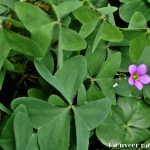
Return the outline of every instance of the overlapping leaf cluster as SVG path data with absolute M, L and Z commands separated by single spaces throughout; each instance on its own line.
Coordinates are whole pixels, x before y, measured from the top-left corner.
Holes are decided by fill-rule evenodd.
M 27 72 L 28 68 L 28 63 L 32 64 L 38 80 L 38 87 L 29 86 L 26 97 L 17 97 L 12 101 L 10 110 L 1 104 L 0 109 L 4 112 L 10 115 L 1 132 L 0 139 L 0 147 L 5 150 L 57 150 L 86 150 L 90 149 L 89 141 L 93 137 L 104 145 L 126 143 L 144 143 L 150 139 L 150 133 L 149 129 L 150 125 L 150 85 L 145 85 L 143 91 L 139 91 L 127 83 L 128 74 L 128 66 L 133 63 L 138 64 L 146 64 L 150 71 L 150 30 L 148 26 L 150 15 L 149 11 L 150 5 L 148 0 L 135 0 L 134 2 L 130 0 L 120 0 L 118 8 L 114 6 L 106 0 L 99 1 L 93 0 L 45 0 L 41 1 L 29 0 L 0 0 L 0 46 L 0 87 L 2 90 L 8 74 L 23 74 Z M 119 22 L 113 12 L 120 15 L 122 26 L 118 26 Z

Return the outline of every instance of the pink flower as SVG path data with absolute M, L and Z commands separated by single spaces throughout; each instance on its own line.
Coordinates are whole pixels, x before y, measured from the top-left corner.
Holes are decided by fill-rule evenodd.
M 143 88 L 143 84 L 149 84 L 150 82 L 150 76 L 146 74 L 147 72 L 147 66 L 144 64 L 142 64 L 137 67 L 137 65 L 133 64 L 131 65 L 130 65 L 128 69 L 130 74 L 131 74 L 129 78 L 128 77 L 128 82 L 130 85 L 134 85 L 136 87 L 140 90 L 144 89 Z

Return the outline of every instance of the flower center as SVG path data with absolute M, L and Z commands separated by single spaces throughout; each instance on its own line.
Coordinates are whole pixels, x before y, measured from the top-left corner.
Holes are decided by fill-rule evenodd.
M 132 75 L 133 80 L 138 80 L 139 76 L 136 72 L 135 74 Z

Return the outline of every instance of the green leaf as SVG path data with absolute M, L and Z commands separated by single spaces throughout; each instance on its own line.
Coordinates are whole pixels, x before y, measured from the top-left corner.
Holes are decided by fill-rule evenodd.
M 123 36 L 122 34 L 116 26 L 114 26 L 108 22 L 104 20 L 102 24 L 99 29 L 93 44 L 92 51 L 94 52 L 98 44 L 101 39 L 108 41 L 115 42 L 119 42 L 123 40 Z
M 0 90 L 1 90 L 4 82 L 6 71 L 5 70 L 1 70 L 0 73 Z
M 65 150 L 69 149 L 69 143 L 70 125 L 70 118 L 69 113 L 70 112 L 67 111 L 63 112 L 58 116 L 54 119 L 50 121 L 50 122 L 43 126 L 39 129 L 37 135 L 38 133 L 38 140 L 40 148 L 40 149 L 45 150 L 49 150 L 47 149 L 54 150 L 58 149 L 61 150 Z M 50 143 L 49 141 L 50 139 Z
M 150 46 L 145 46 L 144 50 L 138 62 L 138 64 L 142 64 L 142 63 L 147 65 L 148 66 L 148 70 L 150 70 L 150 61 L 149 57 L 150 53 Z
M 53 28 L 55 24 L 55 22 L 51 21 L 48 15 L 43 11 L 39 8 L 31 4 L 24 2 L 17 2 L 15 6 L 15 8 L 17 15 L 21 21 L 22 21 L 24 25 L 31 33 L 31 38 L 40 45 L 43 50 L 44 54 L 47 52 L 52 38 L 52 34 Z
M 117 85 L 115 88 L 114 86 L 116 94 L 121 95 L 119 96 L 129 97 L 133 97 L 138 99 L 142 97 L 142 91 L 139 91 L 135 86 L 131 86 L 128 82 L 128 77 L 124 76 L 125 77 L 120 77 L 115 79 L 114 81 L 114 85 L 117 84 Z
M 107 116 L 110 111 L 111 107 L 111 101 L 109 99 L 105 98 L 103 99 L 98 100 L 91 102 L 89 102 L 83 105 L 77 107 L 73 107 L 73 110 L 75 114 L 75 117 L 76 119 L 79 118 L 83 121 L 89 130 L 93 130 L 95 128 L 106 119 Z
M 51 105 L 46 102 L 42 101 L 38 99 L 26 97 L 21 97 L 23 98 L 19 98 L 15 99 L 11 105 L 11 108 L 14 109 L 20 105 L 20 104 L 24 104 L 26 107 L 29 115 L 28 115 L 31 121 L 33 127 L 37 129 L 38 141 L 39 145 L 41 149 L 47 149 L 49 148 L 53 150 L 58 146 L 58 148 L 63 150 L 66 149 L 68 149 L 69 145 L 69 140 L 70 122 L 69 107 L 58 107 Z M 58 143 L 62 144 L 61 145 L 61 149 L 60 146 Z M 51 142 L 49 142 L 49 139 L 51 139 Z
M 115 104 L 116 103 L 115 92 L 113 85 L 113 78 L 119 69 L 121 61 L 121 56 L 120 52 L 119 52 L 112 54 L 103 64 L 101 67 L 101 68 L 98 75 L 97 75 L 96 79 L 95 79 L 98 84 L 102 90 L 104 95 L 112 100 L 112 104 Z
M 7 9 L 8 8 L 2 5 L 0 5 L 0 14 L 4 13 Z
M 74 11 L 73 10 L 73 14 L 77 20 L 79 20 L 82 24 L 87 23 L 92 21 L 90 20 L 99 20 L 99 18 L 100 16 L 91 9 L 87 8 L 89 7 L 82 6 L 81 7 Z
M 26 147 L 29 141 L 32 136 L 33 131 L 32 129 L 32 125 L 28 117 L 28 116 L 21 112 L 18 112 L 15 117 L 14 120 L 14 132 L 16 144 L 16 150 L 24 150 L 22 149 L 26 150 Z
M 130 0 L 119 0 L 120 2 L 125 3 L 130 3 L 132 1 Z M 140 0 L 136 0 L 134 1 L 138 1 Z
M 75 115 L 74 118 L 75 116 L 76 135 L 77 145 L 77 150 L 86 150 L 88 149 L 90 133 L 90 130 L 93 129 L 104 120 L 107 116 L 110 110 L 111 104 L 109 99 L 101 99 L 96 101 L 87 103 L 83 105 L 76 107 L 73 106 L 73 110 Z
M 129 85 L 128 80 L 127 82 L 127 77 L 126 79 L 122 78 L 118 79 L 118 82 L 115 83 L 118 83 L 118 86 L 115 87 L 115 92 L 119 95 L 127 97 L 132 97 L 133 95 L 132 94 L 133 90 L 133 86 Z
M 99 1 L 95 0 L 91 0 L 92 4 L 98 8 L 103 7 L 108 5 L 108 0 L 103 0 Z
M 146 85 L 145 85 L 143 90 L 143 94 L 145 102 L 149 104 L 150 106 L 150 84 Z
M 12 68 L 14 69 L 10 71 L 14 72 L 19 73 L 24 73 L 26 70 L 26 66 L 22 64 L 14 64 L 16 63 L 12 64 L 14 68 Z
M 49 122 L 50 122 L 56 119 L 63 114 L 69 111 L 69 108 L 67 107 L 59 107 L 52 105 L 47 102 L 37 99 L 29 97 L 19 97 L 21 98 L 16 98 L 11 104 L 11 108 L 14 110 L 18 105 L 22 104 L 26 106 L 27 110 L 29 115 L 28 115 L 32 123 L 33 127 L 37 129 L 43 126 Z
M 117 11 L 118 8 L 113 6 L 109 6 L 107 7 L 97 8 L 97 11 L 101 13 L 102 15 L 106 15 L 114 12 Z
M 116 26 L 114 14 L 113 13 L 109 13 L 111 14 L 108 14 L 108 20 L 112 25 Z
M 96 27 L 98 23 L 98 20 L 96 19 L 94 20 L 93 20 L 90 22 L 84 23 L 81 27 L 79 33 L 81 37 L 86 38 L 89 34 L 93 32 L 93 31 Z
M 118 105 L 123 111 L 125 117 L 125 121 L 127 121 L 128 126 L 140 128 L 146 128 L 150 127 L 150 120 L 148 119 L 150 116 L 149 111 L 150 113 L 150 110 L 148 106 L 141 100 L 142 101 L 137 101 L 136 99 L 120 98 L 118 104 Z M 140 109 L 140 113 L 139 111 Z
M 51 23 L 51 21 L 48 15 L 42 10 L 36 6 L 26 2 L 17 2 L 15 5 L 15 9 L 17 14 L 19 18 L 24 24 L 27 28 L 28 29 L 32 31 L 32 30 L 36 30 L 35 27 L 38 28 L 41 26 Z
M 83 150 L 88 150 L 89 142 L 90 131 L 87 127 L 85 123 L 82 119 L 83 118 L 81 118 L 76 115 L 75 114 L 75 119 L 76 133 L 76 150 L 81 150 L 85 149 Z
M 1 55 L 0 64 L 0 71 L 9 53 L 11 48 L 10 47 L 5 38 L 3 34 L 3 31 L 1 29 L 0 27 L 0 43 L 1 47 L 0 51 Z
M 61 46 L 63 47 L 60 47 L 64 50 L 73 51 L 78 51 L 86 48 L 87 44 L 85 40 L 76 32 L 75 31 L 68 28 L 61 27 L 60 30 L 60 38 Z
M 39 150 L 38 139 L 37 138 L 37 134 L 33 134 L 32 137 L 31 136 L 29 143 L 28 141 L 28 146 L 27 144 L 26 150 L 32 150 L 30 149 Z
M 147 45 L 150 46 L 150 34 L 148 32 L 147 37 Z
M 117 104 L 116 103 L 116 99 L 115 90 L 113 86 L 114 85 L 113 80 L 112 78 L 100 78 L 96 80 L 97 83 L 100 87 L 105 97 L 110 98 L 112 102 L 113 105 Z
M 137 37 L 134 39 L 130 41 L 129 47 L 129 51 L 132 62 L 134 62 L 134 63 L 138 61 L 142 54 L 146 43 L 146 33 L 141 34 L 143 35 Z
M 133 30 L 126 28 L 127 29 L 123 29 L 122 32 L 124 36 L 124 38 L 125 38 L 130 41 L 131 40 L 132 40 L 138 37 L 139 36 L 143 35 L 143 32 L 146 32 L 143 30 Z
M 97 46 L 97 47 L 93 53 L 92 54 L 92 50 L 91 46 L 89 46 L 86 52 L 85 56 L 87 60 L 88 70 L 89 75 L 92 76 L 98 73 L 99 71 L 99 69 L 104 61 L 105 61 L 106 55 L 106 43 L 103 41 L 101 41 Z
M 131 18 L 129 24 L 128 28 L 131 29 L 143 29 L 147 28 L 147 22 L 145 18 L 142 13 L 138 12 L 135 12 Z
M 81 84 L 81 85 L 78 91 L 77 100 L 77 104 L 80 105 L 84 104 L 86 100 L 86 90 L 84 84 Z
M 12 71 L 13 73 L 14 69 L 14 66 L 12 62 L 7 58 L 4 63 L 3 65 L 3 69 L 10 71 Z M 23 69 L 24 71 L 24 66 Z
M 99 73 L 96 78 L 98 79 L 101 78 L 113 78 L 118 70 L 120 66 L 121 60 L 121 53 L 119 52 L 115 52 L 117 53 L 112 54 L 102 65 L 100 70 Z
M 50 69 L 50 72 L 53 72 L 54 68 L 54 60 L 52 54 L 49 52 L 47 52 L 43 59 L 41 61 L 46 67 L 49 71 Z
M 102 39 L 101 34 L 102 36 L 101 30 L 101 26 L 103 25 L 101 25 L 98 30 L 96 34 L 96 36 L 93 43 L 92 48 L 92 53 L 94 53 L 98 45 Z M 102 24 L 103 24 L 103 23 L 102 22 Z M 93 40 L 93 39 L 92 38 L 92 40 Z
M 60 2 L 60 0 L 42 0 L 46 3 L 58 5 Z
M 150 125 L 150 120 L 148 119 L 150 116 L 150 110 L 148 106 L 142 101 L 137 101 L 136 99 L 128 98 L 123 98 L 123 97 L 118 99 L 118 104 L 115 106 L 113 106 L 111 111 L 107 119 L 101 124 L 97 127 L 96 132 L 97 136 L 99 139 L 103 144 L 108 146 L 110 142 L 111 143 L 119 143 L 117 144 L 123 143 L 127 143 L 125 144 L 132 143 L 139 143 L 145 140 L 150 136 L 150 132 L 145 128 L 148 128 Z
M 3 45 L 5 43 L 7 45 L 7 49 L 6 50 L 8 54 L 8 49 L 12 49 L 16 51 L 20 52 L 24 54 L 36 57 L 42 57 L 43 55 L 43 50 L 32 40 L 28 38 L 14 32 L 9 32 L 5 30 L 2 28 L 0 28 L 1 42 L 3 41 Z M 5 51 L 5 55 L 6 57 L 6 53 Z
M 6 113 L 9 114 L 11 114 L 11 111 L 5 107 L 1 102 L 0 105 L 0 110 L 1 110 Z
M 125 4 L 121 5 L 120 9 L 119 7 L 119 12 L 121 19 L 122 19 L 127 22 L 129 22 L 132 16 L 135 12 L 139 12 L 143 14 L 148 22 L 149 19 L 150 21 L 150 14 L 149 3 L 147 1 L 141 0 L 129 1 L 131 0 L 126 1 L 128 0 L 125 0 Z M 135 7 L 136 6 L 138 7 Z
M 112 109 L 108 116 L 106 120 L 99 125 L 96 129 L 96 135 L 102 144 L 107 145 L 105 146 L 109 146 L 110 142 L 112 144 L 116 143 L 118 144 L 122 143 L 125 136 L 125 129 L 126 129 L 123 125 L 123 120 L 122 122 L 123 118 L 124 120 L 121 108 L 117 106 L 112 106 Z
M 86 74 L 87 68 L 87 63 L 85 57 L 78 55 L 80 56 L 76 56 L 71 58 L 64 62 L 63 66 L 55 73 L 55 76 L 56 78 L 63 87 L 69 99 L 69 102 L 72 103 L 73 101 L 73 99 L 81 84 L 84 80 Z
M 60 106 L 67 106 L 66 103 L 58 96 L 53 94 L 49 97 L 48 102 L 50 104 Z
M 38 99 L 47 100 L 48 98 L 48 94 L 42 90 L 37 88 L 30 88 L 28 91 L 28 95 L 29 97 L 33 97 Z
M 35 60 L 34 63 L 36 68 L 39 73 L 46 81 L 57 89 L 69 102 L 69 99 L 67 95 L 67 93 L 65 93 L 65 91 L 63 87 L 59 82 L 52 74 L 45 65 L 41 62 L 37 60 Z
M 128 128 L 127 131 L 128 131 L 124 140 L 126 143 L 131 143 L 129 142 L 136 143 L 141 143 L 138 141 L 143 141 L 147 140 L 150 136 L 150 133 L 147 129 L 139 128 L 138 129 L 133 127 L 134 128 L 130 127 L 132 128 Z M 141 135 L 143 136 L 140 136 Z
M 21 112 L 25 114 L 27 114 L 27 111 L 25 106 L 21 104 L 21 105 L 16 108 L 8 120 L 4 127 L 0 136 L 0 147 L 1 147 L 6 150 L 16 150 L 15 145 L 14 131 L 13 126 L 14 119 L 17 113 L 19 112 L 19 113 Z
M 104 98 L 104 96 L 102 92 L 96 85 L 97 84 L 91 84 L 91 85 L 87 91 L 87 97 L 86 101 L 91 102 L 89 101 L 93 101 Z
M 73 101 L 74 96 L 75 96 L 77 91 L 79 87 L 83 81 L 86 74 L 87 68 L 87 66 L 85 58 L 82 56 L 75 56 L 65 62 L 64 61 L 63 67 L 56 72 L 55 76 L 53 76 L 49 70 L 40 62 L 35 60 L 35 65 L 37 69 L 40 74 L 45 80 L 56 88 L 66 99 L 69 103 Z M 75 69 L 72 69 L 73 68 Z
M 130 59 L 128 47 L 122 47 L 121 50 L 121 58 L 122 58 L 119 71 L 122 72 L 128 72 L 128 68 L 131 63 L 132 65 L 131 57 Z
M 18 28 L 24 28 L 23 24 L 19 21 L 16 20 L 9 17 L 4 16 L 0 16 L 0 22 L 4 22 L 2 21 L 7 22 L 8 21 L 9 22 L 14 26 Z
M 123 40 L 123 35 L 122 34 L 116 26 L 114 26 L 108 22 L 106 21 L 104 21 L 101 26 L 101 38 L 104 40 L 114 42 L 119 42 Z
M 1 0 L 0 3 L 12 9 L 12 10 L 16 9 L 13 7 L 15 7 L 15 3 L 19 0 L 10 0 L 12 1 L 6 0 Z
M 71 21 L 71 17 L 69 16 L 67 16 L 65 17 L 61 20 L 61 22 L 65 27 L 68 27 L 70 25 Z
M 55 9 L 59 17 L 60 18 L 61 18 L 67 15 L 78 8 L 82 5 L 82 2 L 76 1 L 69 1 L 67 2 L 63 2 L 56 6 L 55 5 Z

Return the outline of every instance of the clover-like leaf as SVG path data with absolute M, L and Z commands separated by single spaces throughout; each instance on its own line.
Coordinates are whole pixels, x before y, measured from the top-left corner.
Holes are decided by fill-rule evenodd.
M 29 142 L 28 143 L 26 147 L 26 150 L 32 150 L 30 149 L 39 150 L 38 140 L 37 135 L 36 133 L 31 135 L 33 136 L 31 137 Z
M 88 149 L 88 144 L 89 144 L 88 140 L 90 131 L 89 133 L 89 131 L 94 129 L 95 128 L 106 119 L 107 116 L 110 110 L 111 106 L 111 101 L 109 99 L 105 98 L 99 100 L 87 103 L 83 104 L 85 105 L 77 106 L 78 107 L 73 106 L 73 110 L 75 117 L 76 130 L 77 144 L 77 149 L 80 150 L 84 149 Z M 81 140 L 83 137 L 84 142 Z
M 55 22 L 51 20 L 50 20 L 49 16 L 42 10 L 36 6 L 33 5 L 25 2 L 18 2 L 15 4 L 15 8 L 17 15 L 24 25 L 31 33 L 31 38 L 40 45 L 43 50 L 43 51 L 45 55 L 48 50 L 48 48 L 50 44 L 52 38 L 53 28 L 55 24 Z
M 115 91 L 113 87 L 113 78 L 119 69 L 120 68 L 121 60 L 121 56 L 120 52 L 118 52 L 113 54 L 102 64 L 101 68 L 98 75 L 97 75 L 96 79 L 95 79 L 98 84 L 102 90 L 104 95 L 112 100 L 112 104 L 116 104 Z
M 99 20 L 99 15 L 93 11 L 93 10 L 88 8 L 88 7 L 83 6 L 77 9 L 78 10 L 73 11 L 73 14 L 77 20 L 78 20 L 83 24 L 90 22 L 92 21 L 90 20 Z
M 2 4 L 12 9 L 13 11 L 15 8 L 15 3 L 19 0 L 10 0 L 12 1 L 6 0 L 1 0 L 0 3 L 1 4 Z
M 26 150 L 26 147 L 30 140 L 32 136 L 33 132 L 32 125 L 28 117 L 28 116 L 21 112 L 19 112 L 15 115 L 14 122 L 14 132 L 16 144 L 16 150 Z
M 1 14 L 7 10 L 7 7 L 6 7 L 2 5 L 0 5 L 0 14 Z
M 86 100 L 86 90 L 84 84 L 81 84 L 81 85 L 78 91 L 77 100 L 77 104 L 80 105 L 84 104 Z
M 98 100 L 91 102 L 89 102 L 83 105 L 81 105 L 77 107 L 73 107 L 73 110 L 75 114 L 75 118 L 77 119 L 80 118 L 84 121 L 86 125 L 89 130 L 92 130 L 101 123 L 103 122 L 103 121 L 107 116 L 110 110 L 111 106 L 111 101 L 109 99 L 105 98 L 103 99 Z
M 135 99 L 131 98 L 119 98 L 118 101 L 117 105 L 112 107 L 112 109 L 108 116 L 108 118 L 101 124 L 97 127 L 96 132 L 97 136 L 102 143 L 108 146 L 110 142 L 111 143 L 119 143 L 117 144 L 124 143 L 139 143 L 145 140 L 149 137 L 150 137 L 150 133 L 147 128 L 150 127 L 150 120 L 148 119 L 150 116 L 150 110 L 148 106 L 142 101 L 139 101 Z
M 61 115 L 66 112 L 68 112 L 68 108 L 59 107 L 52 105 L 46 102 L 35 98 L 29 97 L 19 97 L 21 98 L 16 98 L 11 104 L 11 108 L 13 109 L 17 108 L 20 104 L 24 104 L 26 106 L 29 116 L 30 119 L 33 125 L 33 127 L 38 128 L 39 128 L 44 125 L 50 121 L 51 121 L 56 118 L 60 115 Z
M 0 105 L 0 110 L 1 110 L 6 113 L 9 114 L 11 114 L 11 111 L 5 107 L 1 102 Z
M 41 150 L 44 150 L 49 149 L 54 150 L 58 149 L 61 150 L 65 150 L 69 149 L 69 142 L 70 124 L 70 119 L 69 112 L 65 111 L 67 112 L 62 112 L 61 115 L 57 116 L 55 119 L 51 120 L 51 121 L 40 128 L 39 129 L 37 135 L 38 135 L 39 145 Z M 50 140 L 51 142 L 48 141 Z
M 3 70 L 1 71 L 0 72 L 0 89 L 1 91 L 4 81 L 6 72 L 7 71 Z
M 98 73 L 99 71 L 99 69 L 105 60 L 106 56 L 106 43 L 103 41 L 101 41 L 97 46 L 97 47 L 94 52 L 92 52 L 92 48 L 93 47 L 89 46 L 86 52 L 85 56 L 87 60 L 88 72 L 90 76 L 92 76 Z
M 72 103 L 73 101 L 74 96 L 75 96 L 77 91 L 84 79 L 86 74 L 87 68 L 87 64 L 85 58 L 82 56 L 76 56 L 64 62 L 63 66 L 55 73 L 55 76 L 53 76 L 51 72 L 39 61 L 35 60 L 35 65 L 37 69 L 40 74 L 45 80 L 56 88 L 66 99 L 69 103 Z
M 38 143 L 39 143 L 40 149 L 42 149 L 42 150 L 50 148 L 50 149 L 55 150 L 56 147 L 59 147 L 60 150 L 68 149 L 69 143 L 70 120 L 69 111 L 69 107 L 58 107 L 50 104 L 44 101 L 38 99 L 27 97 L 22 97 L 15 99 L 11 105 L 12 110 L 13 109 L 17 108 L 20 104 L 23 104 L 27 109 L 29 118 L 31 121 L 33 128 L 35 128 L 37 129 L 37 133 L 38 139 L 40 139 Z M 51 139 L 51 143 L 49 143 L 49 139 Z M 61 143 L 61 149 L 60 146 L 58 143 Z
M 139 12 L 135 12 L 131 18 L 129 24 L 128 28 L 133 29 L 142 29 L 147 28 L 147 22 L 143 14 Z
M 147 21 L 150 19 L 150 15 L 149 4 L 147 1 L 139 0 L 132 1 L 128 0 L 123 0 L 121 1 L 126 3 L 124 4 L 122 4 L 119 9 L 119 12 L 120 16 L 124 21 L 129 22 L 133 14 L 137 11 L 137 12 L 141 12 L 145 17 Z M 139 7 L 134 7 L 137 6 Z
M 8 54 L 10 49 L 12 49 L 16 51 L 20 52 L 24 54 L 36 57 L 42 57 L 43 55 L 43 51 L 39 45 L 32 40 L 27 37 L 21 35 L 14 32 L 10 32 L 2 28 L 0 28 L 0 34 L 1 38 L 0 39 L 0 43 L 4 43 L 1 45 L 5 45 L 4 47 L 4 51 L 6 52 L 2 52 L 3 56 L 3 58 L 7 58 L 6 57 Z
M 146 33 L 144 33 L 139 36 L 130 41 L 129 46 L 129 51 L 132 62 L 136 63 L 140 58 L 144 50 L 144 49 L 146 42 Z
M 53 94 L 51 95 L 50 96 L 48 100 L 48 104 L 49 103 L 53 105 L 62 106 L 64 106 L 62 107 L 67 106 L 66 103 L 58 96 Z
M 12 114 L 5 125 L 0 136 L 0 147 L 4 148 L 2 149 L 11 150 L 16 150 L 15 142 L 14 131 L 14 127 L 13 123 L 14 125 L 14 120 L 17 113 L 21 113 L 28 114 L 25 106 L 23 105 L 21 105 L 17 107 Z
M 94 52 L 97 46 L 101 39 L 104 40 L 114 42 L 119 42 L 123 40 L 123 36 L 122 34 L 116 26 L 114 26 L 108 22 L 109 21 L 104 20 L 101 25 L 98 31 L 93 44 L 92 51 Z
M 92 85 L 91 83 L 91 85 L 87 91 L 87 97 L 86 101 L 91 102 L 89 101 L 94 101 L 100 99 L 105 98 L 104 94 L 102 92 L 97 86 L 97 85 L 93 83 Z
M 102 14 L 104 15 L 109 14 L 115 12 L 118 8 L 113 6 L 109 6 L 107 7 L 97 8 L 97 12 L 98 11 Z
M 60 38 L 61 46 L 63 47 L 60 47 L 64 50 L 73 51 L 78 51 L 86 48 L 87 44 L 85 40 L 76 32 L 75 31 L 68 28 L 60 27 Z
M 69 99 L 69 102 L 73 102 L 73 99 L 81 84 L 84 80 L 86 74 L 87 68 L 87 63 L 85 59 L 85 57 L 81 56 L 77 56 L 73 57 L 64 62 L 63 66 L 55 73 L 55 76 L 56 78 L 63 87 Z
M 59 17 L 60 18 L 61 18 L 67 15 L 78 8 L 82 5 L 82 2 L 76 1 L 66 1 L 68 2 L 63 2 L 58 5 L 54 6 L 56 5 L 53 6 L 56 12 Z

